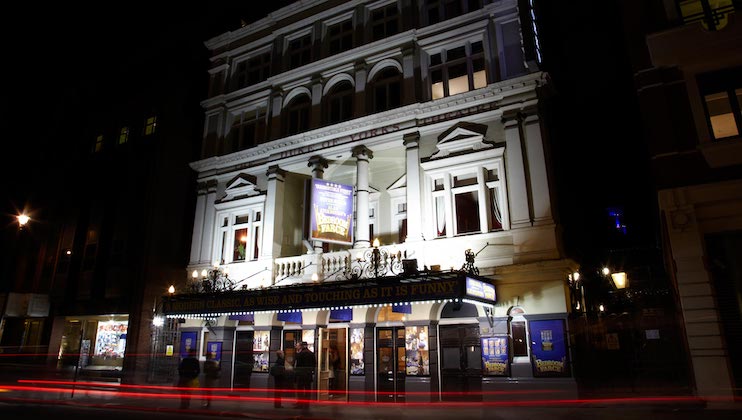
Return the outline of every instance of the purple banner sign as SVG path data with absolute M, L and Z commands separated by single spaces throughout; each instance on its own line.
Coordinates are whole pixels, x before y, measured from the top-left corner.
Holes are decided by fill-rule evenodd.
M 310 239 L 349 245 L 353 243 L 353 228 L 352 224 L 353 210 L 353 187 L 348 185 L 340 184 L 320 179 L 312 179 L 310 217 L 311 229 Z

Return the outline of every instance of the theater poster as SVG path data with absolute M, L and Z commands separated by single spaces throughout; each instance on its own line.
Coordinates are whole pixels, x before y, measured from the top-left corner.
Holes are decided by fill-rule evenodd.
M 196 350 L 197 338 L 197 332 L 181 332 L 180 355 L 181 359 L 182 358 L 186 357 L 191 350 Z
M 509 345 L 507 336 L 497 336 L 493 337 L 481 337 L 482 347 L 483 372 L 485 376 L 510 376 L 510 368 Z
M 529 325 L 531 340 L 531 354 L 534 376 L 541 377 L 559 377 L 570 376 L 567 358 L 567 351 L 564 320 L 535 320 L 529 321 Z
M 348 185 L 340 184 L 320 179 L 312 179 L 310 215 L 311 232 L 310 239 L 328 242 L 351 245 L 354 241 L 352 236 L 353 230 L 352 222 L 353 214 L 353 187 Z

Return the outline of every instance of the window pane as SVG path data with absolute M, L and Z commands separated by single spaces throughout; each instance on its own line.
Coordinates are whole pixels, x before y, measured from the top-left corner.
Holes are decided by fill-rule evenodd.
M 513 342 L 513 356 L 528 356 L 526 339 L 526 335 L 525 322 L 512 322 L 511 326 Z
M 235 219 L 235 224 L 241 224 L 248 223 L 249 221 L 249 215 L 244 215 L 240 216 L 236 216 Z
M 491 230 L 502 230 L 502 215 L 500 209 L 500 205 L 499 192 L 497 188 L 490 188 L 489 191 L 490 197 L 490 201 L 489 205 L 491 225 Z
M 449 84 L 449 94 L 454 95 L 460 93 L 467 92 L 469 89 L 468 79 L 467 74 L 456 78 L 450 79 Z
M 257 225 L 254 229 L 254 238 L 255 238 L 254 242 L 254 246 L 253 259 L 257 259 L 259 255 L 259 235 L 260 229 Z
M 246 256 L 246 248 L 248 231 L 245 227 L 245 229 L 239 229 L 235 230 L 234 242 L 233 253 L 233 261 L 244 261 Z
M 446 236 L 446 229 L 445 208 L 445 204 L 444 197 L 439 196 L 435 198 L 436 225 L 437 235 L 439 237 Z
M 478 193 L 475 191 L 455 195 L 456 219 L 457 234 L 460 234 L 480 231 L 479 209 L 478 200 Z
M 407 219 L 400 219 L 398 225 L 398 243 L 401 243 L 405 242 L 407 235 Z
M 474 88 L 476 89 L 484 87 L 487 85 L 486 78 L 486 74 L 484 70 L 474 73 Z
M 728 95 L 725 93 L 714 93 L 716 94 L 706 95 L 705 98 L 713 132 L 714 138 L 719 139 L 738 135 L 739 133 L 734 117 Z

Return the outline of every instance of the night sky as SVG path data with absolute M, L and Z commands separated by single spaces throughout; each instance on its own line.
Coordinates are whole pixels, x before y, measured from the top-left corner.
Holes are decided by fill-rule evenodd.
M 43 5 L 43 10 L 21 10 L 4 14 L 0 21 L 5 57 L 4 86 L 0 95 L 0 118 L 5 148 L 2 170 L 2 211 L 9 214 L 26 203 L 44 201 L 37 195 L 57 179 L 56 174 L 71 169 L 59 160 L 71 143 L 81 141 L 73 120 L 84 121 L 87 110 L 118 98 L 122 81 L 149 83 L 170 71 L 188 71 L 194 74 L 194 84 L 202 89 L 201 100 L 206 97 L 208 63 L 203 41 L 239 26 L 242 19 L 251 22 L 265 16 L 268 11 L 291 2 L 282 1 L 208 2 L 210 9 L 179 7 L 167 10 L 106 5 L 101 11 L 70 4 Z M 555 113 L 548 119 L 560 214 L 569 251 L 581 258 L 601 258 L 596 251 L 612 245 L 604 209 L 610 206 L 624 206 L 630 236 L 623 239 L 623 245 L 654 246 L 656 235 L 656 213 L 644 142 L 638 117 L 632 77 L 637 65 L 630 62 L 637 37 L 628 35 L 613 1 L 598 2 L 541 0 L 541 38 L 545 68 L 553 80 Z

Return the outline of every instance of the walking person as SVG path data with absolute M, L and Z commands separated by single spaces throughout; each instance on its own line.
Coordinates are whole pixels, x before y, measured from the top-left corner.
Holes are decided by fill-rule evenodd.
M 287 387 L 287 375 L 285 367 L 285 362 L 284 353 L 281 349 L 276 352 L 277 358 L 270 370 L 270 374 L 273 378 L 274 382 L 274 408 L 282 408 L 282 394 Z
M 191 398 L 192 390 L 187 388 L 196 388 L 199 384 L 198 378 L 201 372 L 199 359 L 197 359 L 195 350 L 191 349 L 186 357 L 182 359 L 178 367 L 178 372 L 179 376 L 178 385 L 181 398 L 180 408 L 185 409 L 189 408 Z
M 298 401 L 296 407 L 307 411 L 309 407 L 309 400 L 312 396 L 311 391 L 316 360 L 314 353 L 308 349 L 308 342 L 302 342 L 297 345 L 297 353 L 295 359 L 295 371 Z
M 220 361 L 215 360 L 214 353 L 210 352 L 206 356 L 206 360 L 203 367 L 204 373 L 204 379 L 205 385 L 204 393 L 206 397 L 203 404 L 203 408 L 209 408 L 212 400 L 212 388 L 218 385 L 221 369 Z

